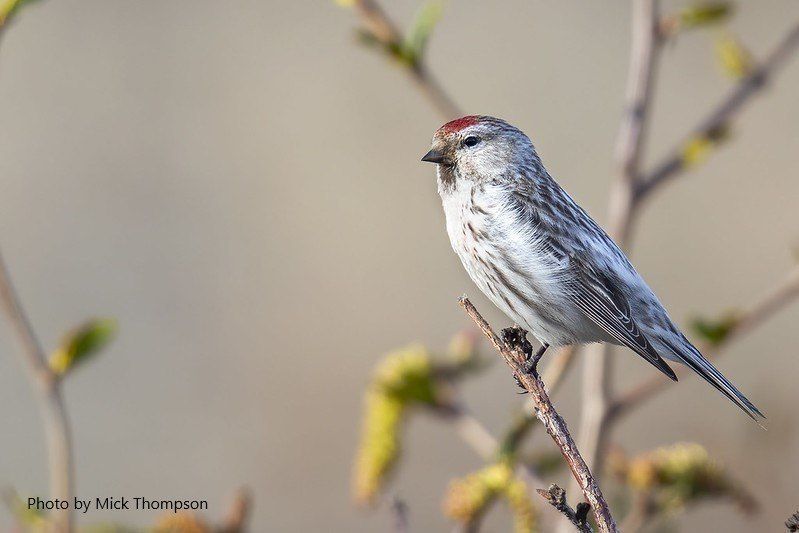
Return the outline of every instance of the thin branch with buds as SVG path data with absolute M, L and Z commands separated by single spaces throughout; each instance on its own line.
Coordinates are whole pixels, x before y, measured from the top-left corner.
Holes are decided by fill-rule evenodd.
M 47 356 L 22 305 L 11 279 L 10 273 L 0 251 L 0 305 L 3 309 L 21 346 L 21 356 L 37 400 L 44 423 L 48 449 L 49 481 L 50 496 L 68 502 L 67 507 L 54 510 L 51 515 L 51 526 L 57 533 L 70 533 L 73 529 L 72 500 L 74 496 L 74 458 L 70 423 L 60 385 L 60 379 L 51 369 L 48 363 Z M 0 38 L 2 38 L 12 15 L 6 12 L 7 18 L 0 22 Z
M 752 73 L 738 83 L 728 96 L 724 99 L 670 152 L 668 156 L 649 173 L 641 178 L 635 186 L 635 201 L 639 202 L 668 180 L 676 176 L 685 166 L 682 148 L 691 140 L 710 138 L 737 116 L 752 98 L 766 87 L 768 82 L 796 51 L 799 46 L 799 24 L 795 24 L 773 50 Z
M 13 328 L 20 343 L 23 362 L 28 371 L 31 383 L 39 403 L 46 430 L 48 449 L 51 497 L 71 502 L 67 507 L 52 511 L 53 524 L 57 532 L 71 532 L 73 527 L 71 505 L 74 494 L 74 463 L 70 423 L 60 387 L 61 383 L 58 377 L 50 368 L 47 357 L 23 308 L 6 265 L 0 253 L 0 302 Z
M 551 402 L 540 377 L 536 371 L 527 372 L 524 365 L 530 354 L 525 352 L 532 350 L 523 334 L 513 341 L 504 341 L 497 336 L 488 323 L 466 297 L 462 297 L 459 302 L 469 316 L 473 320 L 510 367 L 514 375 L 529 393 L 535 403 L 536 415 L 560 450 L 591 508 L 600 532 L 617 532 L 617 527 L 600 488 L 570 434 L 566 424 Z
M 591 506 L 583 502 L 579 503 L 574 510 L 568 504 L 566 497 L 566 491 L 557 485 L 553 483 L 547 490 L 541 489 L 537 490 L 538 494 L 548 501 L 552 507 L 565 516 L 577 529 L 581 533 L 593 533 L 593 529 L 586 519 Z
M 365 32 L 386 50 L 397 50 L 401 48 L 403 39 L 396 26 L 376 0 L 355 0 L 354 6 L 358 13 Z M 426 97 L 430 100 L 431 104 L 447 119 L 457 118 L 462 115 L 459 108 L 444 90 L 422 61 L 418 60 L 411 63 L 404 63 L 404 69 Z

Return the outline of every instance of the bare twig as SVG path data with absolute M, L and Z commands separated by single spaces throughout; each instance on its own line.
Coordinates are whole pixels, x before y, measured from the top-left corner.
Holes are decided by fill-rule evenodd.
M 587 516 L 590 509 L 590 505 L 586 503 L 582 502 L 577 505 L 576 509 L 573 509 L 568 505 L 566 497 L 566 491 L 554 483 L 547 490 L 541 489 L 536 490 L 549 504 L 566 517 L 577 529 L 580 533 L 593 533 L 593 529 L 587 521 Z
M 402 36 L 393 22 L 376 0 L 356 0 L 354 4 L 364 28 L 367 33 L 387 50 L 398 50 L 404 42 Z M 412 80 L 445 119 L 451 119 L 463 115 L 459 108 L 444 90 L 424 63 L 420 60 L 412 63 L 404 63 L 404 70 L 408 73 Z
M 498 337 L 470 301 L 466 297 L 462 297 L 459 302 L 471 319 L 475 322 L 513 371 L 514 375 L 530 394 L 535 403 L 537 416 L 560 450 L 585 497 L 591 506 L 597 524 L 601 532 L 616 532 L 617 528 L 600 488 L 585 462 L 569 432 L 565 422 L 552 405 L 540 377 L 535 371 L 528 373 L 524 371 L 524 364 L 528 356 L 522 346 L 521 341 L 526 343 L 526 339 L 520 337 L 519 342 L 507 343 Z
M 717 357 L 721 351 L 740 338 L 760 326 L 776 313 L 792 302 L 799 298 L 799 265 L 784 278 L 782 282 L 744 311 L 740 313 L 722 342 L 711 348 L 702 351 L 710 359 Z M 663 379 L 659 376 L 654 376 L 633 387 L 618 396 L 608 410 L 606 423 L 610 424 L 631 411 L 632 407 L 636 407 L 655 396 L 659 392 L 666 389 L 671 382 Z M 681 367 L 676 373 L 681 378 L 685 375 L 693 374 Z
M 69 501 L 67 508 L 53 511 L 53 522 L 57 532 L 71 532 L 73 527 L 71 510 L 74 493 L 74 464 L 70 424 L 61 391 L 59 379 L 51 370 L 48 364 L 47 357 L 22 306 L 11 280 L 9 272 L 0 253 L 0 302 L 12 326 L 21 345 L 23 361 L 27 369 L 39 403 L 46 430 L 48 448 L 51 497 Z
M 391 510 L 393 531 L 397 533 L 408 533 L 409 529 L 408 511 L 408 507 L 406 503 L 398 497 L 393 497 L 391 504 Z
M 738 83 L 731 93 L 716 106 L 657 166 L 638 183 L 635 193 L 636 200 L 639 201 L 650 194 L 667 180 L 677 175 L 685 166 L 683 155 L 683 148 L 689 140 L 707 138 L 730 122 L 754 96 L 766 86 L 767 82 L 786 62 L 799 46 L 799 24 L 795 24 L 773 50 L 751 74 Z
M 560 388 L 567 373 L 575 360 L 575 356 L 578 350 L 579 346 L 567 346 L 559 349 L 559 351 L 551 357 L 551 361 L 541 375 L 542 380 L 548 389 L 550 396 L 554 396 Z M 523 414 L 523 418 L 517 426 L 512 429 L 516 434 L 517 442 L 529 437 L 538 425 L 535 413 L 535 405 L 533 399 L 528 399 L 524 407 Z

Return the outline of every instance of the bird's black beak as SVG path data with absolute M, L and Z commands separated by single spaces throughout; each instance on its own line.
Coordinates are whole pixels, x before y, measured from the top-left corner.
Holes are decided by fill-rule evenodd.
M 424 155 L 420 160 L 424 162 L 429 162 L 439 164 L 448 164 L 448 161 L 445 156 L 443 152 L 435 149 L 432 149 Z

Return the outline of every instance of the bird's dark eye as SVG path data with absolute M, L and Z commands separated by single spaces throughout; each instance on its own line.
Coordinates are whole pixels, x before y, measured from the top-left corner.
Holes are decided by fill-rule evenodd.
M 475 136 L 468 136 L 470 137 L 466 137 L 463 141 L 463 145 L 468 147 L 472 147 L 476 145 L 480 142 L 480 138 L 479 138 Z

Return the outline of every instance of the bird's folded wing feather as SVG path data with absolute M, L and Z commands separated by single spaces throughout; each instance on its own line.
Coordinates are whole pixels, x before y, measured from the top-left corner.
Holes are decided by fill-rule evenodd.
M 620 291 L 616 289 L 611 281 L 578 256 L 573 254 L 570 259 L 572 274 L 570 282 L 572 296 L 576 305 L 587 317 L 617 341 L 639 354 L 674 381 L 678 380 L 673 371 L 654 349 L 645 335 L 641 332 L 631 314 L 631 310 L 628 300 Z

